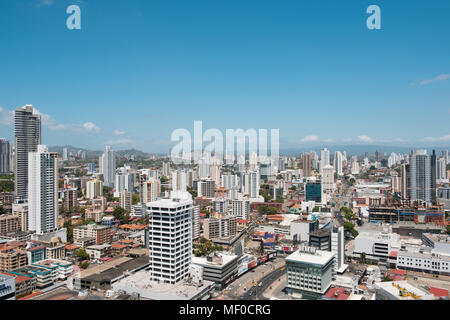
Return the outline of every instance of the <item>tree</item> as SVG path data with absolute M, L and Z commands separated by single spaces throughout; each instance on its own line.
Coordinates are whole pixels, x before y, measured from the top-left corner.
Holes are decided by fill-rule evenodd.
M 86 260 L 90 258 L 89 255 L 84 248 L 80 248 L 75 251 L 75 254 L 80 262 L 84 260 Z
M 123 208 L 121 207 L 116 207 L 113 212 L 113 216 L 119 220 L 121 224 L 125 224 L 128 223 L 129 217 L 129 212 Z
M 2 207 L 4 206 L 0 206 L 0 215 L 3 215 L 7 213 L 7 211 Z
M 133 194 L 132 197 L 132 204 L 135 205 L 138 203 L 139 203 L 139 195 Z
M 167 183 L 168 182 L 168 178 L 166 176 L 162 176 L 160 180 L 161 180 L 161 183 Z
M 320 208 L 317 206 L 315 206 L 312 211 L 313 212 L 319 212 Z

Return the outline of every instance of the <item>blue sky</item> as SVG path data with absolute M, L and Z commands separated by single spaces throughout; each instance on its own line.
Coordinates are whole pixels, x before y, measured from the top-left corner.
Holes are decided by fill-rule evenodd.
M 13 140 L 12 109 L 31 103 L 44 115 L 43 142 L 51 146 L 66 144 L 100 150 L 107 143 L 115 149 L 136 148 L 149 152 L 166 152 L 170 144 L 170 134 L 177 128 L 193 129 L 193 120 L 202 120 L 204 129 L 251 128 L 280 129 L 281 148 L 288 147 L 358 143 L 407 146 L 450 146 L 450 2 L 446 0 L 425 1 L 245 0 L 111 0 L 2 0 L 0 7 L 0 135 Z M 71 3 L 81 6 L 82 30 L 66 29 L 66 9 Z M 382 30 L 368 30 L 366 9 L 371 3 L 381 7 Z

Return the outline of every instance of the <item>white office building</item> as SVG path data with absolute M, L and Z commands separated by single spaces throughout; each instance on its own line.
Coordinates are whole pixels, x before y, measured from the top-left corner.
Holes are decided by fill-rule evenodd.
M 100 174 L 103 174 L 103 179 L 104 185 L 108 187 L 112 187 L 114 184 L 115 180 L 116 160 L 115 153 L 110 146 L 106 146 L 105 149 L 104 153 L 99 158 L 99 170 Z
M 148 228 L 148 246 L 150 253 L 150 264 L 149 268 L 150 280 L 165 283 L 174 284 L 179 282 L 187 276 L 191 262 L 192 250 L 192 219 L 193 203 L 191 195 L 186 192 L 173 192 L 170 199 L 161 199 L 147 204 L 147 210 L 150 220 L 150 225 Z
M 29 152 L 28 157 L 28 225 L 30 231 L 34 231 L 38 234 L 43 234 L 57 230 L 58 204 L 58 190 L 57 161 L 58 157 L 57 153 L 48 152 L 47 146 L 43 145 L 38 145 L 37 152 Z
M 250 219 L 250 201 L 247 199 L 235 199 L 237 200 L 232 200 L 232 206 L 231 215 L 234 216 L 238 217 L 240 219 Z
M 345 263 L 345 250 L 344 233 L 344 229 L 342 226 L 340 227 L 333 226 L 331 234 L 331 251 L 335 254 L 334 271 L 335 275 L 337 273 L 341 274 L 349 267 Z
M 293 295 L 301 295 L 302 298 L 320 298 L 324 295 L 331 285 L 333 278 L 333 266 L 335 257 L 333 253 L 328 251 L 322 251 L 312 247 L 303 247 L 286 257 L 287 283 L 287 292 Z

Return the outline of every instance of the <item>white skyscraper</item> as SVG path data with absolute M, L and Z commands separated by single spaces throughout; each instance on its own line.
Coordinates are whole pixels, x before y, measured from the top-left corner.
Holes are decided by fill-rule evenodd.
M 322 175 L 322 179 L 321 177 L 322 183 L 322 190 L 325 191 L 332 191 L 335 189 L 334 176 L 334 169 L 331 165 L 327 165 L 323 168 Z
M 344 233 L 344 229 L 342 226 L 340 227 L 333 226 L 331 234 L 331 251 L 335 254 L 334 267 L 334 273 L 343 273 L 348 265 L 344 264 L 345 260 L 344 254 L 345 250 Z
M 192 234 L 192 239 L 195 240 L 199 238 L 200 236 L 200 205 L 195 205 L 194 207 L 193 205 L 193 210 L 192 225 L 193 229 Z
M 321 149 L 320 166 L 320 173 L 322 173 L 322 171 L 325 166 L 330 164 L 330 151 L 326 148 L 322 150 Z
M 343 174 L 343 156 L 341 152 L 340 151 L 336 151 L 335 153 L 334 160 L 334 168 L 336 173 L 340 176 L 344 175 Z
M 232 200 L 232 209 L 231 214 L 232 216 L 236 216 L 241 219 L 249 219 L 250 217 L 250 203 L 248 199 L 238 199 L 236 200 Z
M 439 180 L 443 180 L 447 179 L 446 175 L 446 159 L 442 157 L 436 161 L 436 179 Z
M 63 148 L 62 155 L 62 159 L 63 161 L 67 161 L 68 159 L 68 150 L 67 148 Z
M 205 178 L 210 176 L 210 172 L 209 165 L 210 163 L 207 156 L 205 156 L 200 159 L 199 158 L 198 169 L 198 176 L 200 179 Z
M 172 172 L 172 190 L 175 191 L 181 191 L 185 192 L 187 189 L 187 176 L 185 171 L 178 170 Z
M 58 200 L 57 163 L 58 153 L 49 153 L 46 145 L 37 145 L 37 152 L 28 152 L 28 225 L 30 231 L 34 231 L 38 234 L 43 234 L 57 230 L 58 206 Z
M 119 193 L 125 190 L 133 193 L 134 191 L 135 179 L 135 174 L 128 165 L 123 167 L 119 168 L 118 171 L 115 176 L 115 184 L 114 188 L 116 193 Z
M 260 175 L 258 171 L 250 171 L 244 175 L 244 193 L 249 194 L 247 195 L 251 198 L 256 198 L 259 196 L 260 182 Z
M 149 268 L 150 280 L 165 283 L 176 284 L 187 276 L 192 256 L 192 219 L 193 203 L 191 195 L 186 192 L 173 192 L 170 199 L 161 199 L 147 204 L 147 209 L 149 214 L 150 224 L 148 228 L 148 246 L 150 254 L 150 263 Z
M 238 177 L 237 175 L 227 174 L 221 176 L 221 186 L 224 188 L 230 189 L 235 188 L 239 186 L 239 182 Z
M 108 187 L 112 187 L 114 184 L 115 180 L 116 160 L 115 153 L 110 146 L 106 146 L 105 149 L 104 153 L 99 158 L 99 172 L 103 175 L 103 179 L 104 185 Z

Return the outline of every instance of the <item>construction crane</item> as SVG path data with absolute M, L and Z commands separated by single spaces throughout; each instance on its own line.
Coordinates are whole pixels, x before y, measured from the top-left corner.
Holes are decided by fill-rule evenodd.
M 410 296 L 414 298 L 415 299 L 420 299 L 421 297 L 408 290 L 393 282 L 392 285 L 399 289 L 399 295 L 403 297 L 407 297 Z

